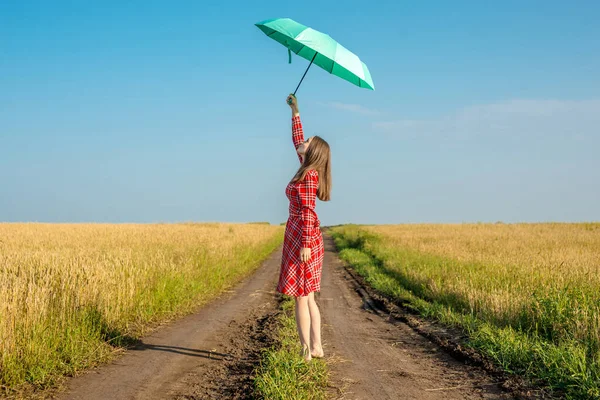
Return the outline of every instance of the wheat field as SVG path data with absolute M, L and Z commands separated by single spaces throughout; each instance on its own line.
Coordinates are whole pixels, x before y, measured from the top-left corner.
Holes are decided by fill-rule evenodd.
M 33 386 L 38 389 L 54 385 L 59 377 L 108 360 L 124 345 L 166 321 L 192 311 L 252 272 L 283 240 L 283 227 L 264 224 L 80 224 L 2 223 L 0 227 L 0 386 L 9 394 L 20 387 Z
M 415 280 L 427 283 L 432 297 L 447 293 L 451 293 L 464 300 L 468 310 L 501 323 L 519 323 L 524 317 L 524 313 L 537 324 L 544 323 L 549 313 L 558 318 L 548 328 L 556 338 L 564 335 L 593 344 L 594 348 L 600 349 L 600 224 L 472 224 L 466 225 L 414 225 L 369 227 L 369 231 L 383 235 L 388 246 L 397 249 L 407 248 L 423 253 L 449 258 L 457 262 L 450 268 L 440 270 L 433 264 L 428 268 L 411 269 L 409 264 L 401 268 Z M 567 314 L 560 318 L 558 313 Z M 547 304 L 549 299 L 554 304 Z

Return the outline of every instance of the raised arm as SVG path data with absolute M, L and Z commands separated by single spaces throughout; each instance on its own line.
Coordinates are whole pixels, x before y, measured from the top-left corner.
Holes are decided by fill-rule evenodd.
M 300 118 L 296 96 L 291 95 L 287 97 L 287 102 L 290 107 L 292 111 L 292 138 L 295 150 L 305 141 L 303 131 L 302 124 Z M 302 164 L 302 158 L 298 153 L 298 158 Z

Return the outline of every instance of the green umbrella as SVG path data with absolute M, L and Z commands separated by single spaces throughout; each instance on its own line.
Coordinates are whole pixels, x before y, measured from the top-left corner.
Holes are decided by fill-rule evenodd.
M 287 47 L 289 55 L 289 60 L 291 64 L 291 52 L 311 61 L 294 93 L 295 94 L 307 73 L 310 66 L 314 63 L 330 73 L 361 87 L 374 90 L 374 85 L 369 71 L 366 65 L 354 54 L 338 43 L 328 35 L 298 23 L 288 18 L 279 18 L 260 22 L 255 25 L 271 38 Z

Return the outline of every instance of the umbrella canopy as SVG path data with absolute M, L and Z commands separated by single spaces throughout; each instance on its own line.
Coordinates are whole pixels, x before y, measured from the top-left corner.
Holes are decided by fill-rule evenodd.
M 312 62 L 309 66 L 313 63 L 330 73 L 363 88 L 374 90 L 374 85 L 368 67 L 354 54 L 338 43 L 328 35 L 305 26 L 289 18 L 269 19 L 255 25 L 268 36 L 287 47 L 288 52 L 292 52 Z

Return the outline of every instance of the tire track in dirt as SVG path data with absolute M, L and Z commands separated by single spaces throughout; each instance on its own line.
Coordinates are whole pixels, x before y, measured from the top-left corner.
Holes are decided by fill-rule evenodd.
M 426 338 L 401 321 L 391 321 L 346 269 L 336 253 L 332 238 L 325 235 L 326 250 L 322 282 L 322 294 L 319 298 L 323 320 L 324 347 L 330 364 L 331 378 L 331 397 L 341 399 L 506 399 L 514 397 L 500 388 L 500 383 L 477 367 L 468 365 L 457 360 Z
M 209 303 L 197 312 L 160 328 L 145 338 L 112 363 L 87 372 L 79 377 L 71 378 L 56 399 L 67 400 L 95 400 L 197 398 L 242 398 L 252 390 L 252 370 L 257 363 L 260 349 L 268 344 L 270 338 L 265 334 L 275 319 L 279 297 L 274 290 L 278 276 L 281 253 L 280 248 L 266 260 L 253 275 L 245 279 L 232 290 Z

